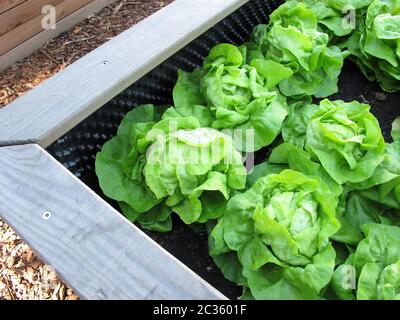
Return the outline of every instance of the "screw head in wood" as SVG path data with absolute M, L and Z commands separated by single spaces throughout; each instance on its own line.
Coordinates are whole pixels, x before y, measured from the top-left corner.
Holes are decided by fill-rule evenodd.
M 51 212 L 47 212 L 49 211 L 45 212 L 44 212 L 42 216 L 43 219 L 45 220 L 49 220 L 50 219 L 52 215 Z

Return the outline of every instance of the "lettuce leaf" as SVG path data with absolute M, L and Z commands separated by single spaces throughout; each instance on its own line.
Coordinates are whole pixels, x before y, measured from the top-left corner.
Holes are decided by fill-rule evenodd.
M 400 299 L 400 228 L 395 226 L 388 226 L 380 224 L 366 224 L 361 227 L 365 237 L 359 244 L 354 254 L 350 255 L 345 264 L 339 266 L 335 271 L 332 280 L 331 286 L 338 297 L 347 300 L 396 300 Z
M 118 130 L 118 135 L 114 138 L 105 143 L 101 151 L 97 154 L 96 161 L 96 173 L 98 177 L 101 188 L 106 196 L 124 203 L 133 208 L 136 212 L 141 213 L 148 211 L 161 202 L 154 195 L 144 183 L 143 185 L 144 178 L 141 171 L 145 157 L 144 152 L 138 151 L 138 140 L 143 139 L 149 130 L 161 118 L 160 109 L 150 105 L 145 105 L 136 108 L 127 114 L 121 123 Z
M 304 0 L 303 2 L 307 4 L 309 8 L 316 14 L 321 30 L 329 34 L 333 34 L 330 36 L 337 42 L 349 35 L 357 28 L 360 20 L 359 17 L 364 14 L 367 8 L 373 0 L 322 0 L 324 1 L 316 0 Z
M 387 225 L 400 226 L 400 214 L 393 209 L 383 204 L 371 199 L 361 192 L 353 191 L 347 189 L 342 195 L 337 210 L 337 217 L 341 224 L 340 230 L 332 237 L 334 240 L 348 245 L 355 246 L 364 238 L 361 226 L 365 224 L 380 223 Z
M 318 106 L 311 103 L 311 99 L 308 98 L 298 101 L 289 104 L 289 115 L 285 120 L 282 127 L 282 132 L 283 140 L 287 143 L 289 143 L 302 149 L 305 147 L 307 130 L 308 124 L 310 119 L 312 115 L 316 113 Z
M 400 3 L 395 0 L 374 0 L 370 5 L 361 18 L 361 23 L 359 27 L 345 44 L 349 50 L 353 58 L 357 63 L 364 74 L 369 80 L 377 80 L 384 90 L 390 92 L 395 92 L 400 90 L 400 70 L 399 66 L 400 60 Z
M 392 125 L 392 128 L 391 135 L 394 141 L 400 141 L 400 117 L 398 118 L 396 118 Z

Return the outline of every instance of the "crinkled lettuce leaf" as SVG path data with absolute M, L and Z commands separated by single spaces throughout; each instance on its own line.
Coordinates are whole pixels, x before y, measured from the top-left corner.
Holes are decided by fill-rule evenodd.
M 292 103 L 288 105 L 289 111 L 289 115 L 285 120 L 282 127 L 282 132 L 283 140 L 287 143 L 289 143 L 302 149 L 305 147 L 307 129 L 309 121 L 311 117 L 318 110 L 318 106 L 311 103 L 311 99 L 306 99 L 300 100 Z
M 229 248 L 226 243 L 224 239 L 224 232 L 223 227 L 224 221 L 224 217 L 221 217 L 214 225 L 211 229 L 208 242 L 209 246 L 209 253 L 210 255 L 225 277 L 227 279 L 240 285 L 246 286 L 247 282 L 246 279 L 243 275 L 243 267 L 240 262 L 238 258 L 237 253 Z
M 144 105 L 136 108 L 129 112 L 122 121 L 119 127 L 117 136 L 105 143 L 101 151 L 96 155 L 96 173 L 98 177 L 100 186 L 106 196 L 120 202 L 121 209 L 130 221 L 136 221 L 139 219 L 143 219 L 142 214 L 151 210 L 161 203 L 161 200 L 157 199 L 145 183 L 142 171 L 145 160 L 145 153 L 143 148 L 140 148 L 141 142 L 145 137 L 147 133 L 161 118 L 162 113 L 165 108 L 158 108 L 151 105 Z M 150 229 L 152 222 L 156 223 L 169 221 L 169 213 L 161 215 L 152 221 L 147 218 L 147 225 Z
M 192 73 L 187 73 L 181 70 L 178 71 L 178 79 L 173 90 L 173 98 L 176 109 L 182 116 L 195 116 L 203 127 L 210 127 L 213 121 L 213 117 L 210 109 L 206 106 L 206 102 L 200 90 L 201 81 L 204 76 L 204 71 L 197 69 Z
M 311 10 L 315 13 L 322 31 L 332 34 L 336 41 L 351 34 L 356 29 L 360 21 L 359 17 L 364 14 L 367 8 L 373 0 L 305 0 L 303 1 L 297 1 L 306 3 Z
M 341 195 L 339 204 L 337 208 L 337 217 L 341 224 L 341 228 L 332 238 L 336 241 L 352 246 L 356 246 L 364 237 L 361 226 L 365 224 L 378 223 L 389 225 L 400 226 L 400 213 L 397 211 L 383 204 L 366 197 L 362 192 L 347 190 Z
M 354 254 L 350 255 L 345 264 L 339 266 L 335 271 L 332 280 L 331 286 L 338 297 L 347 300 L 400 300 L 400 228 L 396 226 L 388 226 L 380 224 L 366 224 L 361 227 L 365 237 L 359 244 Z

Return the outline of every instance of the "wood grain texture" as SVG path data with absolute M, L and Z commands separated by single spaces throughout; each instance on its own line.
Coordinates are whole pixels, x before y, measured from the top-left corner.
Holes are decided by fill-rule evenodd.
M 21 25 L 4 34 L 0 38 L 0 56 L 6 53 L 33 36 L 44 30 L 42 26 L 42 21 L 45 16 L 44 14 L 40 14 Z M 94 0 L 66 0 L 55 6 L 56 17 L 56 21 L 60 20 L 71 14 L 77 10 Z
M 32 142 L 38 143 L 44 147 L 49 145 L 130 85 L 201 34 L 249 0 L 176 0 L 171 4 L 121 34 L 79 60 L 61 72 L 18 99 L 7 107 L 0 110 L 0 145 L 22 144 Z
M 54 38 L 61 33 L 69 29 L 76 24 L 91 15 L 98 12 L 103 8 L 115 2 L 117 0 L 95 0 L 82 8 L 67 16 L 67 17 L 56 23 L 55 29 L 45 30 L 37 34 L 2 56 L 0 56 L 0 72 L 16 62 L 26 57 L 43 46 L 45 43 Z
M 115 210 L 75 177 L 38 145 L 26 145 L 0 148 L 0 215 L 39 255 L 47 264 L 54 267 L 59 276 L 75 290 L 83 299 L 227 299 L 223 295 L 168 253 Z M 45 211 L 52 214 L 47 220 L 44 215 Z
M 41 15 L 43 6 L 48 5 L 52 5 L 54 6 L 66 0 L 29 0 L 11 9 L 4 13 L 0 14 L 0 35 L 4 34 L 16 27 L 39 15 Z
M 0 13 L 2 13 L 14 7 L 15 7 L 20 4 L 27 1 L 28 0 L 0 0 Z

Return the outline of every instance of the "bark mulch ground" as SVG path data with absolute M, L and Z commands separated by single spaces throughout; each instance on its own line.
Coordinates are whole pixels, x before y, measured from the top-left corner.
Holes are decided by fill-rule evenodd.
M 0 108 L 5 106 L 17 98 L 102 44 L 173 1 L 169 0 L 158 1 L 152 0 L 121 0 L 107 7 L 97 14 L 91 16 L 46 44 L 43 48 L 21 61 L 10 67 L 0 74 Z M 53 269 L 43 264 L 33 252 L 13 231 L 6 223 L 0 220 L 0 299 L 31 299 L 76 300 L 80 298 L 57 277 Z

